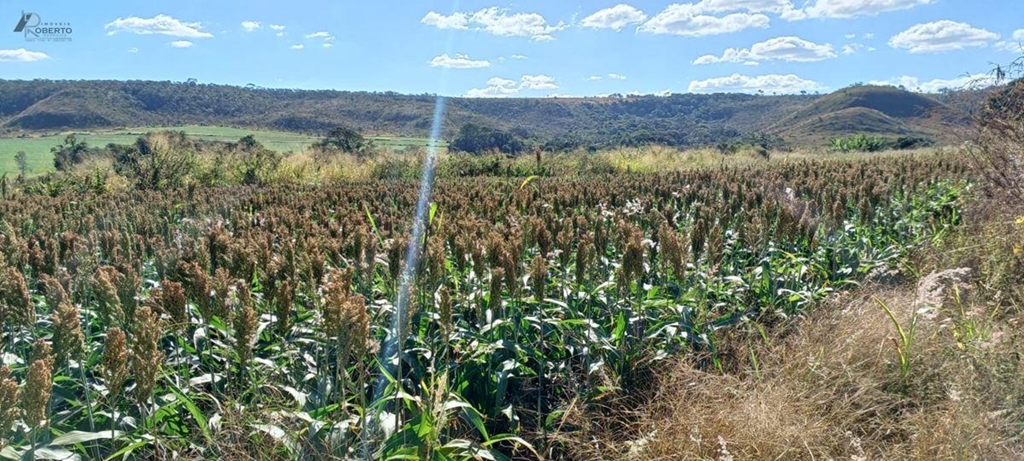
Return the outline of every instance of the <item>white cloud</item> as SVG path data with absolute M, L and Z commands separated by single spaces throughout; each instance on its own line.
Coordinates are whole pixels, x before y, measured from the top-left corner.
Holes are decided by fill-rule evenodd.
M 626 4 L 619 4 L 612 7 L 600 10 L 583 19 L 580 24 L 584 27 L 603 29 L 612 29 L 618 31 L 629 25 L 642 23 L 648 17 L 643 11 Z
M 753 13 L 765 12 L 780 13 L 792 7 L 790 0 L 703 0 L 698 4 L 705 10 L 711 12 L 727 12 L 744 10 Z
M 475 88 L 468 90 L 465 96 L 474 98 L 481 97 L 505 97 L 514 95 L 518 93 L 519 89 L 516 81 L 497 77 L 493 77 L 487 81 L 487 88 Z
M 128 53 L 133 53 L 133 54 L 138 52 L 139 51 L 137 47 L 132 47 L 127 50 Z
M 862 38 L 866 40 L 870 40 L 874 38 L 875 34 L 873 33 L 864 33 L 863 35 L 862 33 Z
M 770 74 L 758 76 L 750 76 L 738 74 L 727 76 L 691 81 L 688 86 L 688 92 L 697 93 L 732 92 L 754 93 L 760 90 L 766 93 L 796 93 L 802 91 L 813 91 L 826 88 L 815 81 L 804 79 L 792 74 L 781 75 L 777 74 Z
M 522 75 L 520 83 L 520 88 L 525 89 L 543 90 L 544 89 L 557 89 L 558 87 L 555 83 L 554 78 L 544 75 Z
M 702 3 L 697 4 L 672 4 L 640 26 L 638 31 L 656 34 L 670 34 L 693 37 L 721 34 L 735 32 L 751 28 L 767 28 L 769 24 L 769 19 L 766 15 L 758 13 L 734 13 L 719 17 L 704 14 L 707 7 Z
M 442 29 L 451 29 L 464 30 L 468 29 L 468 15 L 465 13 L 456 12 L 449 16 L 442 15 L 433 11 L 429 11 L 421 20 L 421 23 Z
M 544 75 L 523 75 L 518 82 L 514 80 L 497 77 L 493 77 L 488 80 L 486 88 L 474 88 L 467 91 L 465 97 L 508 97 L 516 95 L 523 90 L 553 90 L 558 88 L 554 78 Z
M 627 77 L 623 75 L 615 73 L 609 73 L 608 76 L 610 79 L 617 80 L 626 80 Z
M 430 62 L 430 67 L 438 67 L 464 69 L 469 68 L 483 68 L 490 67 L 491 63 L 486 60 L 472 60 L 468 55 L 460 54 L 456 54 L 453 58 L 446 53 L 435 57 Z
M 334 46 L 333 43 L 327 42 L 326 42 L 321 45 L 324 48 L 330 48 Z
M 908 9 L 921 5 L 933 4 L 936 0 L 817 0 L 804 5 L 802 8 L 786 8 L 782 13 L 783 19 L 794 20 L 813 18 L 849 18 L 865 16 L 874 16 L 886 12 Z
M 602 76 L 592 75 L 587 78 L 588 81 L 597 81 L 602 79 L 603 78 Z
M 868 82 L 869 84 L 876 85 L 881 85 L 902 86 L 908 90 L 927 93 L 935 93 L 942 89 L 979 89 L 994 85 L 996 83 L 993 75 L 984 74 L 973 76 L 963 76 L 950 79 L 937 79 L 921 82 L 917 77 L 907 76 L 903 76 L 885 80 Z
M 514 54 L 510 56 L 513 59 L 517 59 L 521 60 L 523 59 L 527 59 L 527 56 L 519 54 Z
M 278 37 L 284 37 L 286 35 L 285 32 L 279 32 L 275 34 Z
M 175 48 L 188 48 L 193 46 L 193 42 L 185 40 L 177 40 L 179 41 L 175 41 L 169 42 L 170 45 Z
M 318 38 L 322 38 L 325 40 L 332 40 L 335 38 L 326 31 L 317 31 L 317 32 L 305 35 L 305 38 L 310 39 Z
M 965 23 L 948 20 L 941 20 L 932 22 L 915 25 L 891 38 L 888 43 L 893 48 L 905 49 L 912 53 L 929 53 L 964 49 L 970 47 L 982 47 L 987 46 L 989 41 L 997 40 L 999 35 L 988 30 L 977 28 Z
M 854 39 L 858 36 L 857 35 L 852 33 L 850 34 L 846 34 L 845 37 L 847 39 Z
M 797 62 L 811 62 L 820 61 L 837 57 L 831 44 L 818 44 L 804 40 L 794 36 L 786 36 L 769 39 L 763 42 L 756 43 L 748 49 L 740 49 L 732 48 L 726 49 L 722 56 L 706 55 L 699 57 L 692 62 L 696 65 L 725 62 L 755 62 L 775 60 Z
M 45 52 L 30 51 L 23 48 L 17 49 L 0 49 L 0 62 L 10 62 L 14 61 L 21 62 L 31 62 L 49 59 L 49 57 Z
M 200 30 L 202 24 L 198 22 L 184 22 L 167 15 L 160 14 L 150 18 L 142 18 L 133 16 L 126 18 L 119 18 L 105 25 L 104 28 L 109 36 L 121 32 L 127 32 L 146 35 L 153 34 L 159 34 L 185 38 L 212 38 L 213 34 Z
M 302 44 L 295 44 L 297 45 L 292 45 L 290 48 L 294 50 L 300 50 L 304 49 L 304 45 Z
M 447 16 L 431 11 L 421 19 L 421 23 L 443 29 L 452 29 L 467 30 L 472 25 L 474 30 L 482 31 L 500 36 L 526 37 L 539 41 L 554 40 L 553 33 L 563 30 L 569 26 L 561 22 L 552 26 L 542 15 L 535 13 L 509 13 L 508 10 L 495 7 L 488 7 L 473 13 L 465 13 L 457 12 Z
M 1012 33 L 1012 39 L 1003 41 L 997 42 L 995 46 L 1000 49 L 1013 53 L 1024 54 L 1024 29 L 1019 29 Z
M 244 21 L 240 23 L 242 27 L 246 32 L 252 32 L 261 28 L 261 23 L 257 21 Z
M 283 25 L 274 24 L 270 24 L 269 27 L 273 30 L 277 31 L 281 31 L 285 29 L 287 27 Z

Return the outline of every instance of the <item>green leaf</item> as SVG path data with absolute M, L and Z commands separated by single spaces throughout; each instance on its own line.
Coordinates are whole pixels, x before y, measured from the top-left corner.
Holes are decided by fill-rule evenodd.
M 106 461 L 110 461 L 122 456 L 126 457 L 131 454 L 134 450 L 145 446 L 149 444 L 151 440 L 147 438 L 142 439 L 138 440 L 129 445 L 124 447 L 120 450 L 113 454 L 109 457 L 104 460 Z
M 30 459 L 43 460 L 59 460 L 63 461 L 72 460 L 80 460 L 81 456 L 71 452 L 61 447 L 52 446 L 39 448 L 31 452 Z
M 180 401 L 183 402 L 189 412 L 195 420 L 207 442 L 212 442 L 213 439 L 205 416 L 192 400 L 187 396 L 174 384 L 172 380 L 167 380 L 170 384 L 169 388 Z
M 71 431 L 63 434 L 53 439 L 50 445 L 62 446 L 73 445 L 90 441 L 102 439 L 107 439 L 119 437 L 123 434 L 121 431 L 111 431 L 107 430 L 98 432 L 76 431 Z

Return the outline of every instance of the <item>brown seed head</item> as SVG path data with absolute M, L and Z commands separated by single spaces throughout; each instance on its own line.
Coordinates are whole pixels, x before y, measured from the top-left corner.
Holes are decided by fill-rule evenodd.
M 159 368 L 163 358 L 163 354 L 159 349 L 159 341 L 162 335 L 162 331 L 158 315 L 148 307 L 144 306 L 135 310 L 133 340 L 130 347 L 131 355 L 130 360 L 132 373 L 135 379 L 136 385 L 134 396 L 137 404 L 144 405 L 150 400 L 154 389 Z
M 544 299 L 545 295 L 545 288 L 547 276 L 547 263 L 545 258 L 538 254 L 534 258 L 531 264 L 530 271 L 531 286 L 533 293 L 535 299 L 539 301 Z
M 18 404 L 21 398 L 20 391 L 17 381 L 11 375 L 11 371 L 9 367 L 5 365 L 0 368 L 0 448 L 5 447 L 8 440 L 7 436 L 12 427 L 13 423 L 21 417 L 21 409 Z
M 66 299 L 58 305 L 52 316 L 54 327 L 53 341 L 56 352 L 58 366 L 65 366 L 70 359 L 80 359 L 84 351 L 84 334 L 82 330 L 79 309 Z
M 101 374 L 111 395 L 118 395 L 122 389 L 124 383 L 128 377 L 129 353 L 125 333 L 119 328 L 114 328 L 108 329 L 106 337 L 102 361 Z
M 24 278 L 20 272 L 11 266 L 0 271 L 0 320 L 8 324 L 27 328 L 34 324 L 36 319 L 35 308 Z
M 42 340 L 37 340 L 33 348 L 32 361 L 29 367 L 22 396 L 22 405 L 24 413 L 24 422 L 31 430 L 39 427 L 47 422 L 47 410 L 52 391 L 52 385 L 53 357 L 49 345 Z

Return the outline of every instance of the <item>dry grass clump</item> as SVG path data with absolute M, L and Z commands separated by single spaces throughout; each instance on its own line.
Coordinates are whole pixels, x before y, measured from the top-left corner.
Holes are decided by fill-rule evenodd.
M 917 301 L 914 289 L 872 286 L 834 300 L 794 326 L 794 331 L 777 341 L 765 343 L 753 328 L 735 331 L 724 343 L 738 345 L 723 353 L 725 373 L 695 368 L 693 357 L 684 360 L 666 375 L 657 395 L 629 434 L 618 425 L 606 432 L 599 422 L 589 427 L 591 442 L 579 445 L 578 457 L 645 459 L 1018 459 L 1024 454 L 1019 438 L 1024 422 L 1024 377 L 1019 355 L 1024 349 L 1021 334 L 1001 334 L 988 320 L 984 306 L 966 308 L 949 294 L 942 306 L 932 308 Z M 904 331 L 914 330 L 909 349 L 910 374 L 902 376 L 895 344 L 898 332 L 879 302 L 889 307 Z

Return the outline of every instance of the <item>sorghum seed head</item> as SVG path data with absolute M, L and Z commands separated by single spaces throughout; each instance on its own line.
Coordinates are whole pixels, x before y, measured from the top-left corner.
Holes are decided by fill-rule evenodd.
M 531 273 L 530 275 L 534 297 L 538 301 L 544 299 L 545 295 L 545 289 L 547 274 L 547 263 L 545 258 L 538 254 L 534 258 L 531 264 Z
M 29 367 L 22 396 L 22 406 L 24 414 L 24 422 L 32 430 L 47 422 L 47 410 L 52 391 L 52 383 L 53 359 L 49 345 L 38 339 L 33 348 L 32 361 Z
M 6 446 L 8 432 L 11 430 L 13 424 L 21 415 L 21 409 L 18 404 L 21 398 L 20 390 L 16 381 L 11 375 L 11 371 L 9 367 L 5 365 L 0 368 L 0 448 Z
M 61 366 L 66 365 L 70 359 L 80 359 L 84 351 L 85 340 L 81 325 L 80 313 L 78 308 L 65 298 L 56 308 L 53 314 L 53 320 L 54 328 L 53 341 L 57 357 L 57 364 Z
M 132 373 L 136 381 L 135 395 L 136 403 L 140 405 L 146 404 L 152 395 L 160 365 L 163 359 L 163 354 L 159 350 L 159 341 L 162 335 L 162 331 L 158 315 L 148 307 L 144 306 L 135 310 L 133 336 L 130 348 L 131 354 L 130 360 Z
M 18 270 L 12 267 L 0 271 L 0 313 L 2 321 L 9 324 L 28 328 L 35 323 L 36 318 L 34 305 L 24 278 Z
M 119 394 L 125 381 L 128 377 L 129 353 L 125 333 L 119 328 L 114 327 L 108 330 L 106 336 L 102 361 L 101 373 L 107 388 L 111 395 L 115 395 Z

